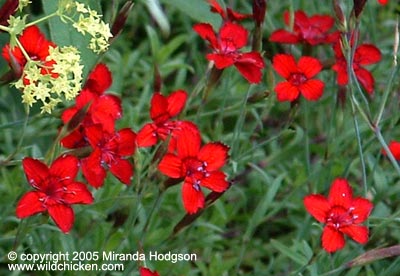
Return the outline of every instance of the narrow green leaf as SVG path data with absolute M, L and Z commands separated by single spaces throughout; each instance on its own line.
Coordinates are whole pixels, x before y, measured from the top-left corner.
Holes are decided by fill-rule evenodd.
M 198 1 L 178 0 L 160 0 L 167 5 L 170 5 L 178 9 L 186 14 L 198 22 L 207 22 L 211 24 L 216 28 L 220 23 L 221 21 L 219 16 L 210 12 L 210 7 L 206 1 Z
M 270 241 L 272 246 L 275 248 L 284 255 L 288 257 L 300 265 L 304 265 L 307 264 L 308 261 L 306 257 L 295 251 L 294 249 L 290 248 L 282 243 L 277 241 L 278 240 L 271 239 Z

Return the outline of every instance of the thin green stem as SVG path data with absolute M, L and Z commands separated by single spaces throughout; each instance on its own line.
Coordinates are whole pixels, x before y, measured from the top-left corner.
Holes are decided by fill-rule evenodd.
M 144 226 L 139 240 L 143 243 L 145 236 L 150 225 L 151 220 L 155 211 L 160 205 L 161 199 L 162 199 L 162 195 L 164 194 L 162 190 L 159 190 L 157 196 L 157 197 L 147 218 L 146 222 Z
M 305 145 L 304 151 L 305 155 L 306 165 L 307 175 L 310 176 L 311 165 L 310 156 L 310 146 L 308 129 L 309 127 L 309 114 L 308 104 L 306 101 L 304 104 L 305 109 L 304 112 L 304 125 L 305 123 L 304 129 L 304 133 L 305 137 L 304 141 Z
M 356 115 L 356 110 L 353 101 L 351 101 L 352 113 L 353 121 L 357 140 L 359 155 L 361 164 L 362 176 L 363 186 L 364 190 L 364 194 L 367 195 L 368 189 L 367 181 L 366 166 L 362 147 L 362 143 L 361 138 L 359 126 Z
M 237 146 L 239 138 L 239 134 L 241 133 L 242 126 L 243 127 L 246 110 L 246 104 L 250 94 L 251 87 L 250 85 L 248 91 L 247 89 L 246 95 L 243 100 L 241 109 L 239 117 L 236 124 L 231 148 L 232 148 L 232 156 L 237 156 Z
M 26 24 L 26 28 L 27 27 L 31 26 L 36 25 L 47 20 L 56 16 L 59 16 L 58 12 L 54 12 L 36 20 Z M 60 16 L 61 18 L 61 15 Z
M 389 159 L 399 175 L 400 175 L 400 168 L 398 163 L 391 152 L 383 137 L 379 127 L 377 126 L 376 126 L 374 131 L 375 135 L 379 141 L 387 155 Z
M 26 51 L 25 49 L 18 39 L 16 37 L 16 42 L 21 51 L 25 58 L 28 62 L 32 61 L 29 55 Z
M 392 69 L 391 74 L 386 87 L 380 107 L 378 114 L 375 120 L 375 125 L 378 126 L 379 126 L 380 122 L 381 122 L 382 118 L 388 98 L 392 88 L 393 81 L 396 75 L 398 67 L 397 66 L 395 63 Z
M 10 33 L 8 32 L 10 32 L 10 28 L 2 25 L 0 25 L 0 30 L 3 31 Z
M 19 138 L 16 149 L 3 161 L 2 160 L 1 164 L 6 164 L 10 162 L 17 153 L 18 153 L 22 146 L 25 135 L 26 130 L 30 116 L 29 118 L 29 108 L 27 105 L 26 110 L 26 115 L 23 124 L 22 128 L 22 132 Z

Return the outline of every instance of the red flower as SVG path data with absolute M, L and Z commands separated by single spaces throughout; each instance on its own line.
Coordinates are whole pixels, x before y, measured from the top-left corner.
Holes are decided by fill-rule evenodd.
M 137 135 L 137 145 L 140 147 L 147 147 L 155 145 L 159 139 L 164 140 L 171 138 L 175 139 L 176 132 L 186 127 L 197 130 L 197 127 L 192 123 L 185 121 L 172 121 L 171 119 L 179 114 L 184 108 L 187 98 L 187 93 L 182 90 L 173 91 L 169 96 L 164 96 L 158 92 L 154 93 L 151 100 L 150 112 L 150 116 L 154 123 L 149 123 L 144 125 Z
M 300 10 L 295 12 L 294 16 L 294 20 L 293 33 L 283 29 L 279 29 L 273 32 L 270 37 L 270 41 L 274 42 L 294 44 L 299 43 L 307 43 L 311 45 L 315 45 L 325 43 L 331 43 L 337 40 L 338 34 L 337 32 L 331 33 L 327 32 L 334 26 L 335 20 L 331 16 L 325 15 L 316 15 L 309 17 L 302 11 Z M 290 16 L 289 12 L 284 12 L 284 20 L 286 25 L 290 27 Z
M 400 161 L 400 142 L 395 141 L 391 141 L 388 146 L 388 147 L 394 158 L 398 161 Z M 385 150 L 383 148 L 382 150 L 382 154 L 386 156 L 387 154 Z
M 226 190 L 229 185 L 224 172 L 220 171 L 228 157 L 228 152 L 229 148 L 224 144 L 217 142 L 208 143 L 201 147 L 201 140 L 199 132 L 188 129 L 184 129 L 179 134 L 176 145 L 177 149 L 177 154 L 171 153 L 167 153 L 160 162 L 158 168 L 164 174 L 172 178 L 183 179 L 182 196 L 184 207 L 189 214 L 196 213 L 199 209 L 204 207 L 205 198 L 201 190 L 201 186 L 216 192 L 222 192 Z
M 34 25 L 33 26 L 27 27 L 22 33 L 19 38 L 20 43 L 30 58 L 35 61 L 40 61 L 47 65 L 51 65 L 54 63 L 45 60 L 49 55 L 49 46 L 56 47 L 56 45 L 52 42 L 47 40 L 45 36 L 41 33 L 39 28 Z M 11 49 L 9 44 L 6 44 L 2 51 L 2 55 L 12 68 L 16 66 L 15 61 L 21 69 L 23 69 L 27 61 L 20 48 L 17 46 Z M 43 74 L 48 72 L 44 70 Z
M 85 84 L 84 88 L 96 93 L 96 94 L 101 95 L 111 86 L 112 82 L 112 75 L 108 68 L 105 64 L 101 63 L 100 63 L 96 65 L 96 67 L 89 74 Z
M 130 184 L 133 173 L 133 165 L 124 158 L 133 155 L 135 148 L 135 144 L 136 134 L 129 128 L 122 129 L 115 133 L 105 133 L 100 125 L 94 125 L 85 128 L 85 136 L 93 149 L 92 153 L 87 157 L 81 160 L 82 172 L 89 184 L 96 188 L 97 188 L 103 185 L 106 174 L 106 169 L 109 169 L 113 175 L 119 179 L 124 184 Z
M 367 70 L 363 68 L 363 66 L 373 64 L 379 62 L 381 59 L 381 53 L 378 48 L 371 44 L 362 44 L 356 48 L 353 60 L 353 69 L 355 73 L 357 79 L 364 88 L 369 94 L 372 94 L 374 90 L 375 82 L 373 77 L 371 73 Z M 346 59 L 343 54 L 340 41 L 333 45 L 336 61 L 332 68 L 337 74 L 337 83 L 340 85 L 346 85 L 348 82 L 349 76 L 347 68 L 347 63 Z
M 32 158 L 24 158 L 22 163 L 28 182 L 35 190 L 26 193 L 20 200 L 17 205 L 16 214 L 18 218 L 24 218 L 39 213 L 47 211 L 58 227 L 65 233 L 69 232 L 73 225 L 74 219 L 74 213 L 70 205 L 75 204 L 89 204 L 93 202 L 93 198 L 90 192 L 83 183 L 77 182 L 74 180 L 78 172 L 79 166 L 77 157 L 69 155 L 63 155 L 55 160 L 49 168 L 40 161 Z
M 378 0 L 378 3 L 382 5 L 386 5 L 389 1 L 390 0 Z
M 286 79 L 287 81 L 278 83 L 275 88 L 275 93 L 276 91 L 278 101 L 293 101 L 297 99 L 300 93 L 308 100 L 318 100 L 322 95 L 324 87 L 324 84 L 321 80 L 311 79 L 321 71 L 322 65 L 317 59 L 306 56 L 300 58 L 297 64 L 293 56 L 288 54 L 276 54 L 273 59 L 273 67 L 279 75 Z
M 214 53 L 207 54 L 207 59 L 214 62 L 217 69 L 223 69 L 233 65 L 237 68 L 244 78 L 251 83 L 258 83 L 261 81 L 262 71 L 265 65 L 262 56 L 257 52 L 252 52 L 242 53 L 238 50 L 242 48 L 247 44 L 248 36 L 248 31 L 240 25 L 227 21 L 222 26 L 219 31 L 218 36 L 215 34 L 211 25 L 207 23 L 201 23 L 194 25 L 193 29 L 204 39 L 208 41 Z
M 359 197 L 353 198 L 352 190 L 346 179 L 337 178 L 333 182 L 327 199 L 323 195 L 317 194 L 308 195 L 304 199 L 304 204 L 308 212 L 318 221 L 325 224 L 322 236 L 322 247 L 328 252 L 334 252 L 343 248 L 345 244 L 344 233 L 354 240 L 359 243 L 364 244 L 368 241 L 368 228 L 360 224 L 366 220 L 373 208 L 373 204 L 369 200 Z
M 140 276 L 159 276 L 158 272 L 154 271 L 153 273 L 150 269 L 144 267 L 140 267 Z
M 230 7 L 226 8 L 226 11 L 224 10 L 216 0 L 208 0 L 209 5 L 210 3 L 211 9 L 210 7 L 211 12 L 216 13 L 217 13 L 221 16 L 224 21 L 239 21 L 250 17 L 253 15 L 248 14 L 244 14 L 233 11 Z
M 75 106 L 70 107 L 64 111 L 61 117 L 64 124 L 68 123 L 80 112 L 84 112 L 83 117 L 78 127 L 64 137 L 61 141 L 62 146 L 66 148 L 78 148 L 88 145 L 88 141 L 84 135 L 84 128 L 93 125 L 97 124 L 101 125 L 104 131 L 111 133 L 115 131 L 115 121 L 122 116 L 121 100 L 116 96 L 103 93 L 111 86 L 112 80 L 111 73 L 104 64 L 98 64 L 95 68 L 89 75 L 84 88 L 76 98 Z

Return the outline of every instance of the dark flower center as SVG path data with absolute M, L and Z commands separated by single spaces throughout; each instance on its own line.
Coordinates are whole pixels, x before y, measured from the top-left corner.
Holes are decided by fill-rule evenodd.
M 300 73 L 294 73 L 290 75 L 288 79 L 289 82 L 296 86 L 298 86 L 307 81 L 307 79 L 304 74 Z
M 327 216 L 326 219 L 326 224 L 338 229 L 342 227 L 347 226 L 354 224 L 354 220 L 358 219 L 358 215 L 351 213 L 354 211 L 354 207 L 350 207 L 350 208 L 346 210 L 346 209 L 340 206 L 334 206 L 330 211 Z

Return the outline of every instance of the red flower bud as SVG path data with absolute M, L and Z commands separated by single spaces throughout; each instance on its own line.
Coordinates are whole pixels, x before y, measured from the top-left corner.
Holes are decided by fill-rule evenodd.
M 266 9 L 266 0 L 253 0 L 253 18 L 257 25 L 261 25 L 263 22 L 265 17 Z

